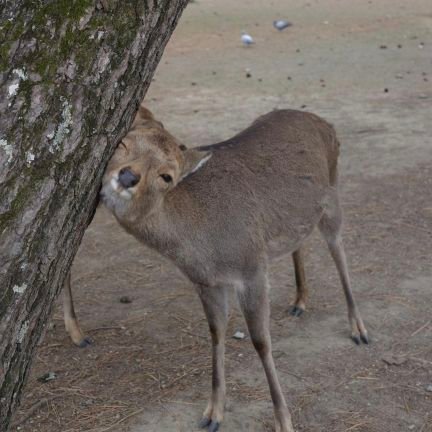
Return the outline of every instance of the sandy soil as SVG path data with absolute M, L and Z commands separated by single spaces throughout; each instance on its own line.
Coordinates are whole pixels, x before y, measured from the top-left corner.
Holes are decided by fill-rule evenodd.
M 271 263 L 272 333 L 276 363 L 297 431 L 322 432 L 432 432 L 432 392 L 426 390 L 432 383 L 432 278 L 431 255 L 432 225 L 432 11 L 429 0 L 320 0 L 288 0 L 258 1 L 198 0 L 190 4 L 166 50 L 146 102 L 166 127 L 190 146 L 215 142 L 227 138 L 249 124 L 256 116 L 279 106 L 315 111 L 336 125 L 342 143 L 341 192 L 346 221 L 344 235 L 355 291 L 372 339 L 372 345 L 358 347 L 349 342 L 345 303 L 334 266 L 322 240 L 315 233 L 308 243 L 306 269 L 311 295 L 306 314 L 300 318 L 289 317 L 286 310 L 294 296 L 294 278 L 290 256 L 282 251 Z M 210 351 L 206 320 L 192 287 L 172 265 L 144 248 L 120 229 L 107 211 L 101 208 L 87 232 L 72 271 L 77 313 L 95 345 L 81 351 L 73 346 L 64 332 L 60 303 L 37 354 L 16 423 L 31 415 L 20 427 L 20 431 L 63 432 L 137 432 L 194 431 L 210 390 Z M 222 431 L 273 431 L 270 397 L 261 366 L 249 340 L 227 339 L 228 406 Z M 233 308 L 228 333 L 246 329 L 237 307 Z M 243 48 L 238 40 L 243 29 L 256 39 L 254 47 Z M 271 24 L 278 18 L 290 19 L 294 26 L 278 33 Z M 50 370 L 58 377 L 48 383 L 38 383 L 37 378 Z M 121 295 L 133 300 L 127 305 L 119 302 Z

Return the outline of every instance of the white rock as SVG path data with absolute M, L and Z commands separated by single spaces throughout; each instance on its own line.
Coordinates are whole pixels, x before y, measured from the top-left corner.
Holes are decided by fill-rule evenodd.
M 233 336 L 234 339 L 241 340 L 245 338 L 245 333 L 244 333 L 240 331 L 236 331 Z

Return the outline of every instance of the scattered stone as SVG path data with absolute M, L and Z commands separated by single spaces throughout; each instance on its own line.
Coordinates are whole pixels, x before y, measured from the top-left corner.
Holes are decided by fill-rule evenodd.
M 245 338 L 245 333 L 244 333 L 240 331 L 236 331 L 232 337 L 235 339 L 240 340 L 246 339 Z
M 432 384 L 430 384 L 426 386 L 426 391 L 428 392 L 432 392 Z
M 119 303 L 127 304 L 132 303 L 132 299 L 128 296 L 122 296 L 123 297 L 120 297 L 119 301 L 121 302 Z
M 378 48 L 383 49 L 387 49 L 387 46 L 385 45 L 380 45 L 380 47 Z
M 191 86 L 195 86 L 198 84 L 195 82 L 191 82 Z
M 404 76 L 402 74 L 398 74 L 394 76 L 396 77 L 395 78 L 399 79 L 403 79 Z
M 40 382 L 44 383 L 48 382 L 57 378 L 57 375 L 53 372 L 48 372 L 38 378 L 36 379 Z
M 401 49 L 402 48 L 402 44 L 398 44 L 397 47 L 397 48 Z
M 388 87 L 387 89 L 386 87 L 384 90 L 385 93 L 388 93 L 389 91 Z

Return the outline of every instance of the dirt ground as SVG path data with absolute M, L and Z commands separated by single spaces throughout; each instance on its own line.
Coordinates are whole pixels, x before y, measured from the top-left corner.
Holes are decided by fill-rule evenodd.
M 354 289 L 373 343 L 359 347 L 350 342 L 345 303 L 334 266 L 322 240 L 315 233 L 307 243 L 306 271 L 311 294 L 306 313 L 298 319 L 286 313 L 295 293 L 291 256 L 283 251 L 271 261 L 272 336 L 277 367 L 297 431 L 320 432 L 432 432 L 432 353 L 432 268 L 431 264 L 432 210 L 432 12 L 430 0 L 285 0 L 261 1 L 197 0 L 189 5 L 166 51 L 147 97 L 147 104 L 167 128 L 190 146 L 221 141 L 247 126 L 256 116 L 279 106 L 310 110 L 333 122 L 342 141 L 341 192 L 345 216 L 344 236 Z M 64 330 L 60 300 L 45 338 L 38 350 L 13 430 L 48 432 L 194 432 L 210 391 L 210 347 L 206 321 L 193 288 L 172 265 L 154 254 L 123 232 L 105 209 L 100 209 L 86 234 L 72 271 L 76 308 L 83 328 L 95 343 L 87 349 L 74 348 Z M 236 330 L 247 331 L 237 307 L 233 309 L 229 324 L 226 361 L 228 400 L 226 415 L 221 431 L 273 431 L 272 407 L 263 370 L 248 338 L 238 341 L 230 337 Z M 294 25 L 280 33 L 272 27 L 273 19 L 289 19 Z M 255 37 L 256 45 L 246 48 L 238 40 L 243 29 Z M 52 370 L 58 378 L 42 384 L 37 378 Z M 127 295 L 133 302 L 125 304 L 118 300 Z

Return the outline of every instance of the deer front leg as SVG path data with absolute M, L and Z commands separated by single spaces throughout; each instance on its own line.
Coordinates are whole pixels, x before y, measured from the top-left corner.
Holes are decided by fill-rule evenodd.
M 243 290 L 238 290 L 238 297 L 249 331 L 252 342 L 262 362 L 269 386 L 274 408 L 274 413 L 276 428 L 276 432 L 294 432 L 290 415 L 278 378 L 272 354 L 272 348 L 269 327 L 269 323 L 270 309 L 268 295 L 268 284 L 265 271 L 258 270 L 252 277 L 248 276 Z
M 80 328 L 74 309 L 71 287 L 71 276 L 69 272 L 66 278 L 63 288 L 63 301 L 64 321 L 66 330 L 69 334 L 74 344 L 79 347 L 83 348 L 91 344 L 91 340 L 85 336 Z
M 351 286 L 347 262 L 341 235 L 342 217 L 342 213 L 337 196 L 334 198 L 333 207 L 329 208 L 323 216 L 318 225 L 322 235 L 326 241 L 331 254 L 336 266 L 344 292 L 348 309 L 348 317 L 351 328 L 351 338 L 356 344 L 360 344 L 361 340 L 365 345 L 369 343 L 368 333 L 364 324 L 358 308 L 355 301 Z
M 225 287 L 211 287 L 199 285 L 197 288 L 208 322 L 211 335 L 212 345 L 212 390 L 210 399 L 199 425 L 202 428 L 208 428 L 208 432 L 216 432 L 222 422 L 225 402 L 226 387 L 225 382 L 224 360 L 225 352 L 225 336 L 228 317 L 228 306 L 227 291 Z

